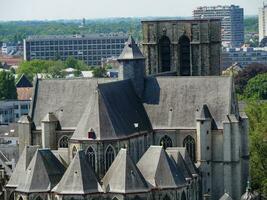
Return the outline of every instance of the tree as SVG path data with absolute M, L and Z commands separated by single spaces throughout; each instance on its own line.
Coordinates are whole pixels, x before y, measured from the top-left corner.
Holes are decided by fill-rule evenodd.
M 107 68 L 101 67 L 95 67 L 93 70 L 93 76 L 98 78 L 102 77 L 106 77 L 107 70 L 105 69 Z
M 262 73 L 264 74 L 260 74 L 249 80 L 247 85 L 246 86 L 244 92 L 244 97 L 247 99 L 264 100 L 266 100 L 267 98 L 267 73 Z
M 76 68 L 78 65 L 78 60 L 71 56 L 67 58 L 65 62 L 66 69 L 67 68 Z
M 12 73 L 4 71 L 1 71 L 0 74 L 0 98 L 1 100 L 10 99 L 17 99 L 17 96 L 15 83 L 15 79 Z
M 252 182 L 252 187 L 257 190 L 265 196 L 267 196 L 267 103 L 256 101 L 258 102 L 249 102 L 246 110 L 249 120 L 250 128 L 249 132 L 250 142 L 250 171 Z
M 263 73 L 267 72 L 267 65 L 264 65 L 256 63 L 253 63 L 249 65 L 235 77 L 235 81 L 236 89 L 237 93 L 242 94 L 243 94 L 245 88 L 249 80 L 250 79 L 261 73 Z

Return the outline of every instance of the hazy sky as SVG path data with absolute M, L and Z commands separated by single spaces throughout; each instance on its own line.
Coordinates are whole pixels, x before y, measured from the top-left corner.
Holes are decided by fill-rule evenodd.
M 237 4 L 244 8 L 245 12 L 245 15 L 256 15 L 259 7 L 263 4 L 263 0 L 0 0 L 0 20 L 21 20 L 44 19 L 69 19 L 92 18 L 117 17 L 154 16 L 191 16 L 193 9 L 199 6 L 212 5 L 224 5 Z

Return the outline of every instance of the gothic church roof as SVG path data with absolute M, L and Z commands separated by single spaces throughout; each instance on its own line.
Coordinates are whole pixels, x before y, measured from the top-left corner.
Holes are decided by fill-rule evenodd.
M 113 162 L 111 166 L 102 180 L 104 189 L 108 192 L 117 193 L 132 193 L 145 192 L 149 191 L 148 185 L 147 184 L 144 178 L 128 154 L 126 149 L 121 149 L 120 151 Z
M 23 181 L 21 181 L 15 191 L 19 191 L 27 193 L 44 192 L 46 192 L 51 191 L 54 186 L 59 182 L 65 171 L 64 167 L 49 149 L 38 149 L 35 153 L 29 165 L 28 166 L 24 176 L 23 177 Z
M 102 192 L 102 189 L 92 168 L 91 167 L 87 156 L 86 156 L 84 151 L 79 151 L 75 156 L 71 162 L 65 173 L 60 181 L 55 187 L 52 191 L 61 194 L 81 194 L 97 193 Z

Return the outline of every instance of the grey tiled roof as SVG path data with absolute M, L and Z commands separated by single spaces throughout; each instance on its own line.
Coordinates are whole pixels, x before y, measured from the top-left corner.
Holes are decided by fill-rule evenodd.
M 225 194 L 218 200 L 232 200 L 231 196 L 227 193 L 223 193 Z
M 133 36 L 130 36 L 124 47 L 123 51 L 122 52 L 118 58 L 118 62 L 120 60 L 132 60 L 141 59 L 145 59 L 145 58 L 141 52 L 139 48 L 132 37 Z
M 53 191 L 60 194 L 80 194 L 80 195 L 93 193 L 97 193 L 102 192 L 102 189 L 92 168 L 91 167 L 87 156 L 86 156 L 84 151 L 79 151 L 75 156 L 71 162 L 64 175 L 60 181 L 55 187 Z
M 161 189 L 174 188 L 180 187 L 186 184 L 186 182 L 183 175 L 181 171 L 179 171 L 176 165 L 174 160 L 168 156 L 166 152 L 163 150 L 162 146 L 150 146 L 149 148 L 141 158 L 138 162 L 137 165 L 138 168 L 146 180 L 149 184 L 150 187 L 155 188 Z
M 23 178 L 25 178 L 21 181 L 16 189 L 16 191 L 26 192 L 24 193 L 46 192 L 51 191 L 54 186 L 59 182 L 63 175 L 65 171 L 64 167 L 49 149 L 40 149 L 35 152 L 35 153 L 29 165 Z
M 25 181 L 26 170 L 29 164 L 38 148 L 37 146 L 26 146 L 21 155 L 17 163 L 14 171 L 11 176 L 9 181 L 6 186 L 7 187 L 17 187 L 20 183 Z
M 142 103 L 137 96 L 130 80 L 125 80 L 121 81 L 113 82 L 109 83 L 99 84 L 96 90 L 93 91 L 89 100 L 88 98 L 88 103 L 85 107 L 84 112 L 78 125 L 71 139 L 84 140 L 88 139 L 88 132 L 93 131 L 95 134 L 97 140 L 103 140 L 123 138 L 143 131 L 148 132 L 152 131 L 151 125 L 145 110 Z M 138 129 L 133 125 L 138 122 Z
M 226 115 L 235 114 L 236 110 L 233 105 L 234 96 L 233 93 L 233 85 L 231 77 L 207 76 L 198 76 L 194 77 L 147 77 L 145 83 L 144 104 L 150 120 L 154 129 L 192 129 L 196 128 L 196 111 L 206 105 L 209 109 L 211 115 L 217 128 L 223 128 L 223 122 Z
M 102 181 L 105 192 L 119 193 L 123 193 L 124 194 L 129 193 L 148 192 L 149 188 L 144 178 L 128 154 L 126 149 L 121 149 L 111 166 L 104 177 Z

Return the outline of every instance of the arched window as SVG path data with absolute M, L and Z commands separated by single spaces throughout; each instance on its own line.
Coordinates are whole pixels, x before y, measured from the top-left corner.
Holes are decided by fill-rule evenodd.
M 162 145 L 164 149 L 169 148 L 167 147 L 172 147 L 172 142 L 171 138 L 166 135 L 165 136 L 161 138 L 160 143 L 161 147 Z
M 14 192 L 15 191 L 11 192 L 10 197 L 9 195 L 9 200 L 14 200 Z M 20 197 L 20 200 L 21 200 L 22 197 Z M 22 198 L 22 200 L 23 200 L 23 199 Z
M 171 61 L 170 44 L 170 40 L 167 36 L 163 36 L 159 41 L 160 50 L 161 62 L 161 72 L 163 72 L 170 71 Z
M 22 195 L 21 197 L 20 195 L 19 200 L 23 200 Z M 14 200 L 14 193 L 13 195 L 13 200 Z
M 193 137 L 189 135 L 184 139 L 183 144 L 183 146 L 186 147 L 187 151 L 189 154 L 193 162 L 197 161 L 196 160 L 195 153 L 195 141 Z
M 87 150 L 86 153 L 88 157 L 89 161 L 89 163 L 90 163 L 93 170 L 95 170 L 95 166 L 96 158 L 94 149 L 90 146 Z
M 72 150 L 72 158 L 74 158 L 77 152 L 77 148 L 74 146 Z
M 181 200 L 186 200 L 186 196 L 184 190 L 181 197 Z
M 182 36 L 181 36 L 179 40 L 180 52 L 180 75 L 183 76 L 189 76 L 191 74 L 190 71 L 190 41 L 188 37 L 184 35 Z
M 69 137 L 67 136 L 62 136 L 59 141 L 59 148 L 68 148 Z
M 166 194 L 164 198 L 162 199 L 165 200 L 170 200 L 170 197 Z
M 109 146 L 106 151 L 105 156 L 105 167 L 106 171 L 108 170 L 112 163 L 115 157 L 115 154 L 113 148 L 110 146 Z

